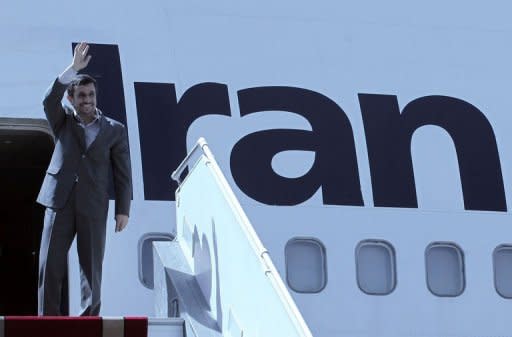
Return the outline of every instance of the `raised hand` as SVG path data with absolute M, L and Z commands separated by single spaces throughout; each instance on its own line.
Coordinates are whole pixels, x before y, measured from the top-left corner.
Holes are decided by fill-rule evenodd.
M 74 70 L 79 71 L 85 68 L 88 64 L 92 56 L 91 55 L 87 55 L 89 49 L 89 45 L 84 42 L 83 42 L 75 46 L 74 53 L 72 66 Z

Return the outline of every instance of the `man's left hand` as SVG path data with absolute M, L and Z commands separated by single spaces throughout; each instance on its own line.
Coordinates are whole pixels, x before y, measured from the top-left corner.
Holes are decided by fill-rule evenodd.
M 129 217 L 127 215 L 121 214 L 117 214 L 115 217 L 116 223 L 115 232 L 120 232 L 127 226 Z

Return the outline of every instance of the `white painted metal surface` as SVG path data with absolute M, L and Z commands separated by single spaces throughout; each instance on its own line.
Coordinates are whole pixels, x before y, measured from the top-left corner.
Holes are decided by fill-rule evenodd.
M 190 156 L 185 159 L 190 171 L 176 192 L 177 208 L 177 242 L 180 246 L 200 288 L 205 300 L 209 304 L 211 317 L 217 322 L 224 336 L 240 337 L 245 336 L 266 336 L 311 337 L 311 333 L 284 284 L 271 259 L 224 177 L 204 139 L 200 139 L 197 144 L 204 154 L 200 155 L 197 161 L 189 162 Z
M 148 321 L 148 337 L 185 337 L 184 332 L 184 323 L 182 319 L 176 318 L 169 318 L 165 319 L 161 318 L 150 318 Z

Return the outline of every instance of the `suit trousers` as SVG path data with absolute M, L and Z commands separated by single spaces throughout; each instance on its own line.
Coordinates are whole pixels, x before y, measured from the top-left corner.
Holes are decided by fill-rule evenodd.
M 106 215 L 101 218 L 94 218 L 90 214 L 96 212 L 89 212 L 82 210 L 77 202 L 77 184 L 76 182 L 65 205 L 62 209 L 46 208 L 40 249 L 39 262 L 38 310 L 39 315 L 45 315 L 58 316 L 67 314 L 67 310 L 62 309 L 65 300 L 61 294 L 66 287 L 68 251 L 76 234 L 81 280 L 81 316 L 95 316 L 99 315 L 101 303 L 101 290 L 102 266 L 104 254 L 106 227 Z

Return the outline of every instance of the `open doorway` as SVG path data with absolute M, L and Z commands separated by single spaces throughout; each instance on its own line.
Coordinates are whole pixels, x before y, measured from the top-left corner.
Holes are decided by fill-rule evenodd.
M 36 119 L 0 118 L 0 295 L 0 315 L 37 315 L 37 295 L 38 261 L 39 248 L 45 208 L 35 202 L 38 193 L 54 147 L 54 141 L 46 120 Z

